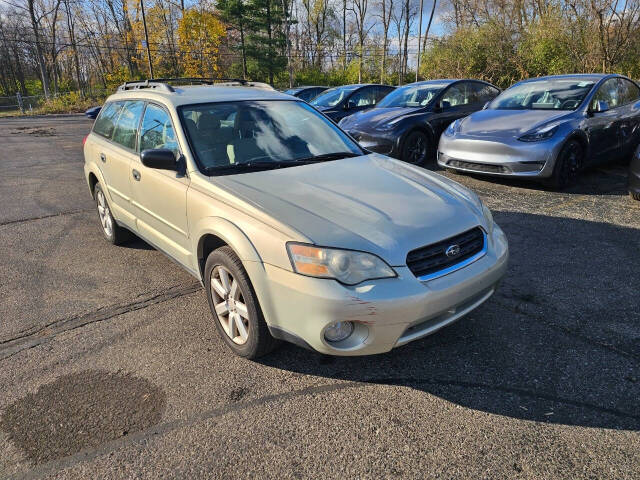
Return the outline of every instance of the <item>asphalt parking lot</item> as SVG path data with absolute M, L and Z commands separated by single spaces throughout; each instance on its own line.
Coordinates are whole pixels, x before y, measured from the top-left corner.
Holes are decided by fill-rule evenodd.
M 624 166 L 618 163 L 587 173 L 574 188 L 558 194 L 525 184 L 487 181 L 475 176 L 452 176 L 479 193 L 509 237 L 511 253 L 509 273 L 496 295 L 468 317 L 430 337 L 376 357 L 330 358 L 288 345 L 255 363 L 235 357 L 216 334 L 204 292 L 193 278 L 141 240 L 120 248 L 103 241 L 97 216 L 82 174 L 82 139 L 92 124 L 81 116 L 0 119 L 0 478 L 463 478 L 640 479 L 640 204 L 626 196 Z

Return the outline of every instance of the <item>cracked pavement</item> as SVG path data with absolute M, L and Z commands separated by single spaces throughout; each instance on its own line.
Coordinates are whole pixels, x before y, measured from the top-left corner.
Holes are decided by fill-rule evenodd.
M 163 255 L 139 240 L 121 248 L 105 244 L 82 172 L 82 139 L 92 124 L 81 116 L 0 119 L 0 380 L 0 478 L 405 478 L 632 479 L 640 477 L 640 206 L 627 197 L 625 165 L 616 162 L 586 173 L 576 186 L 564 192 L 550 192 L 531 184 L 446 174 L 477 191 L 509 237 L 511 255 L 509 272 L 497 294 L 472 314 L 432 336 L 376 357 L 330 358 L 288 344 L 256 363 L 234 357 L 217 335 L 200 284 Z

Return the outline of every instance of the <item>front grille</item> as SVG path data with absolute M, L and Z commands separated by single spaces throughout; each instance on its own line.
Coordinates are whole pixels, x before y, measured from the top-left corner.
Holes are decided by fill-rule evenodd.
M 482 251 L 484 247 L 485 237 L 483 230 L 479 227 L 476 227 L 463 233 L 433 244 L 413 250 L 408 253 L 406 261 L 408 267 L 415 276 L 418 277 L 435 273 L 460 263 L 472 257 Z M 446 252 L 449 248 L 456 245 L 459 247 L 459 253 L 454 256 L 447 256 Z
M 454 167 L 481 172 L 496 173 L 508 173 L 508 169 L 500 165 L 486 164 L 484 163 L 470 162 L 453 159 L 447 162 L 448 166 Z

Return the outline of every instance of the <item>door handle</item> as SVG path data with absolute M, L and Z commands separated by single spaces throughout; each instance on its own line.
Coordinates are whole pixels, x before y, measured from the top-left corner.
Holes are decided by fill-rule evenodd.
M 135 169 L 132 170 L 132 175 L 134 179 L 134 180 L 139 181 L 141 177 L 140 172 Z
M 106 157 L 104 153 L 100 153 L 100 158 L 103 163 L 106 163 Z

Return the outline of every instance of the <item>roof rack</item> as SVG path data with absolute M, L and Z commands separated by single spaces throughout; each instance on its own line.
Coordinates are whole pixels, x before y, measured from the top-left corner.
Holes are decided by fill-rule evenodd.
M 156 89 L 163 90 L 167 92 L 175 92 L 175 89 L 169 84 L 195 84 L 212 85 L 217 83 L 221 85 L 232 86 L 239 85 L 265 89 L 274 89 L 270 85 L 260 82 L 252 82 L 244 79 L 232 78 L 215 78 L 193 77 L 180 77 L 176 78 L 162 78 L 133 81 L 129 81 L 124 83 L 118 87 L 118 91 L 123 91 L 141 89 Z
M 124 83 L 118 87 L 118 91 L 122 91 L 142 89 L 160 89 L 169 92 L 173 92 L 175 91 L 168 83 L 160 81 L 154 79 L 150 80 L 148 79 L 143 81 L 129 81 Z

